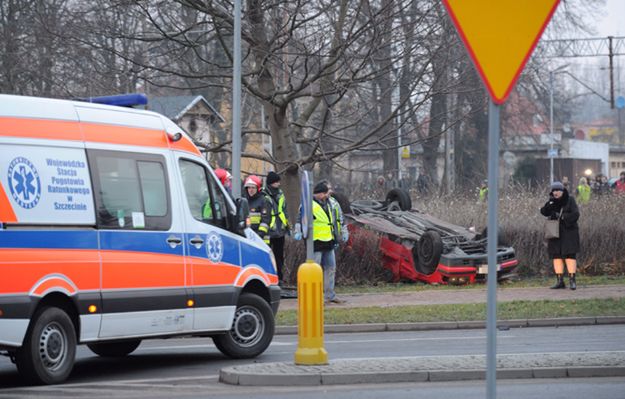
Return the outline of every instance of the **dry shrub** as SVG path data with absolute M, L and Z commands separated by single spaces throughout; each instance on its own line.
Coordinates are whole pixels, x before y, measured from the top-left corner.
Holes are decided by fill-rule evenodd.
M 550 275 L 552 271 L 551 263 L 547 255 L 546 245 L 542 235 L 542 229 L 545 218 L 540 214 L 539 210 L 549 198 L 545 190 L 529 190 L 525 188 L 517 187 L 500 193 L 498 218 L 499 228 L 504 239 L 515 249 L 519 265 L 516 271 L 522 276 L 535 276 Z M 625 218 L 623 214 L 625 207 L 625 196 L 611 195 L 604 198 L 592 199 L 590 203 L 580 206 L 580 216 L 579 220 L 581 247 L 578 257 L 579 272 L 590 274 L 603 274 L 620 275 L 625 274 L 625 248 L 622 244 L 625 239 Z M 433 198 L 428 201 L 415 204 L 418 209 L 447 221 L 464 226 L 475 226 L 478 231 L 487 224 L 487 204 L 477 203 L 475 198 L 456 196 Z
M 381 265 L 381 254 L 379 248 L 379 235 L 365 229 L 354 229 L 350 234 L 349 245 L 341 244 L 336 251 L 337 270 L 336 275 L 336 283 L 345 285 L 358 284 L 370 284 L 379 281 L 385 281 L 387 277 L 385 271 Z M 288 283 L 295 284 L 298 266 L 305 261 L 306 253 L 304 241 L 297 241 L 287 238 L 285 245 L 285 263 L 284 278 Z
M 578 256 L 579 273 L 594 275 L 625 275 L 625 196 L 611 195 L 604 198 L 594 199 L 588 204 L 580 206 L 580 228 L 581 250 Z M 499 208 L 499 229 L 502 237 L 515 249 L 519 265 L 516 270 L 520 276 L 530 277 L 551 275 L 553 272 L 542 233 L 544 218 L 539 211 L 548 198 L 546 190 L 530 190 L 520 186 L 500 193 Z M 379 247 L 379 237 L 371 231 L 357 228 L 352 234 L 351 249 L 342 245 L 337 252 L 337 284 L 371 284 L 388 280 L 388 273 L 383 269 Z M 478 232 L 487 225 L 487 204 L 477 202 L 477 196 L 449 195 L 447 196 L 413 199 L 413 208 L 455 224 L 467 227 L 474 226 Z M 287 281 L 295 282 L 297 266 L 304 261 L 305 251 L 303 243 L 288 239 L 285 248 L 285 262 L 287 266 L 285 273 Z

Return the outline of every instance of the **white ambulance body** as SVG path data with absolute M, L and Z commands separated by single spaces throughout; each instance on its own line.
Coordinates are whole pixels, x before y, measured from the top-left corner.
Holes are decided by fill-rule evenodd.
M 273 257 L 269 248 L 245 224 L 245 204 L 236 207 L 194 145 L 181 129 L 162 115 L 146 111 L 89 103 L 18 96 L 0 95 L 0 351 L 13 357 L 20 372 L 33 383 L 57 383 L 66 380 L 73 367 L 76 344 L 85 344 L 100 356 L 123 356 L 131 353 L 144 338 L 184 335 L 211 336 L 222 353 L 235 358 L 258 356 L 270 345 L 274 331 L 274 316 L 279 303 L 280 291 Z

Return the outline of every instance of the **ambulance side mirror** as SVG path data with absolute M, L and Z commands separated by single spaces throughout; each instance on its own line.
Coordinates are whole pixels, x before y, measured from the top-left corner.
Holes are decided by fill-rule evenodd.
M 247 227 L 249 218 L 249 206 L 248 202 L 246 198 L 238 198 L 235 200 L 236 208 L 235 222 L 233 225 L 237 233 L 243 231 Z

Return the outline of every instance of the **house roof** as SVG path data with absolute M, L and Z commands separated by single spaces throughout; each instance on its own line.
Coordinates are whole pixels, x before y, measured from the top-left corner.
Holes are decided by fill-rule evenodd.
M 192 108 L 199 103 L 203 103 L 222 122 L 226 121 L 215 108 L 201 95 L 190 96 L 175 96 L 151 97 L 148 104 L 149 109 L 162 114 L 176 122 L 181 118 Z

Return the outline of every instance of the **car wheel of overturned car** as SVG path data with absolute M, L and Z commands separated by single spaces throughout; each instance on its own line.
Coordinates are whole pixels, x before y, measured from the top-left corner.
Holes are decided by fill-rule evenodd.
M 412 204 L 410 196 L 408 192 L 400 188 L 395 188 L 387 193 L 385 204 L 390 208 L 387 210 L 401 210 L 403 211 L 412 209 Z M 391 209 L 391 207 L 394 208 L 396 209 Z M 399 207 L 399 209 L 395 208 Z
M 427 230 L 421 237 L 416 247 L 417 259 L 414 259 L 415 266 L 420 273 L 429 275 L 435 272 L 439 263 L 443 248 L 443 245 L 441 237 L 439 233 L 433 230 Z M 414 257 L 414 249 L 413 251 L 413 259 Z
M 36 384 L 53 384 L 63 382 L 70 374 L 74 364 L 76 349 L 76 332 L 72 321 L 64 310 L 54 307 L 44 307 L 37 311 L 32 320 L 22 347 L 17 350 L 15 358 L 16 364 L 20 373 L 28 382 Z
M 95 343 L 87 345 L 90 350 L 96 354 L 102 357 L 122 357 L 127 355 L 133 352 L 140 344 L 142 340 L 131 340 L 129 341 L 114 342 L 100 343 Z
M 258 295 L 250 293 L 244 293 L 240 296 L 235 313 L 233 323 L 231 329 L 226 333 L 212 337 L 217 348 L 224 354 L 232 358 L 250 358 L 255 357 L 264 352 L 271 342 L 274 334 L 275 324 L 272 311 L 268 303 Z

